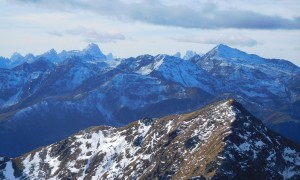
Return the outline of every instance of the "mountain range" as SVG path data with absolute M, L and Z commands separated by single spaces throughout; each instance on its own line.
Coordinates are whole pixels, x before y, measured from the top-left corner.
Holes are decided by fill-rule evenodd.
M 15 53 L 10 59 L 0 58 L 0 120 L 0 154 L 10 157 L 15 157 L 30 151 L 41 146 L 47 145 L 63 139 L 78 131 L 91 126 L 105 125 L 118 127 L 126 125 L 145 116 L 152 117 L 160 117 L 171 114 L 189 112 L 200 108 L 209 103 L 228 98 L 233 98 L 242 103 L 250 112 L 263 121 L 266 126 L 284 136 L 300 144 L 300 68 L 288 61 L 276 59 L 266 59 L 255 55 L 249 54 L 222 44 L 217 46 L 205 54 L 201 55 L 190 52 L 183 58 L 162 54 L 154 56 L 148 55 L 126 58 L 112 58 L 112 55 L 104 55 L 96 44 L 90 44 L 87 48 L 81 51 L 63 51 L 59 53 L 53 50 L 38 56 L 30 54 L 24 57 Z
M 59 142 L 39 148 L 15 158 L 0 157 L 0 179 L 7 179 L 241 179 L 300 179 L 300 146 L 266 128 L 262 122 L 253 116 L 240 104 L 231 98 L 224 101 L 216 102 L 201 109 L 187 114 L 172 115 L 158 119 L 154 119 L 146 117 L 138 121 L 133 122 L 123 127 L 118 128 L 107 126 L 95 126 L 81 131 Z

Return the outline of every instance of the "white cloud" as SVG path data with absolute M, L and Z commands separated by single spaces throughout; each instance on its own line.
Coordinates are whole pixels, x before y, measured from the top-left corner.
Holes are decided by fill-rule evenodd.
M 124 40 L 125 38 L 125 36 L 123 34 L 117 33 L 101 32 L 97 31 L 94 29 L 89 29 L 80 26 L 76 28 L 67 30 L 66 29 L 65 34 L 73 35 L 77 36 L 81 36 L 87 42 L 100 42 L 102 43 L 115 42 L 119 40 Z
M 213 3 L 206 1 L 198 1 L 194 3 L 196 7 L 191 7 L 185 3 L 179 4 L 166 4 L 159 0 L 151 1 L 145 1 L 126 3 L 119 0 L 100 0 L 96 1 L 88 0 L 78 0 L 68 1 L 54 0 L 50 1 L 40 0 L 13 0 L 16 2 L 29 3 L 44 7 L 58 9 L 64 9 L 69 11 L 76 10 L 80 10 L 89 11 L 122 20 L 130 20 L 166 26 L 171 26 L 189 28 L 197 28 L 212 29 L 225 28 L 248 29 L 300 29 L 300 17 L 298 13 L 296 17 L 288 18 L 276 13 L 276 11 L 271 15 L 264 14 L 260 12 L 254 11 L 232 6 L 225 8 L 224 4 L 215 2 Z

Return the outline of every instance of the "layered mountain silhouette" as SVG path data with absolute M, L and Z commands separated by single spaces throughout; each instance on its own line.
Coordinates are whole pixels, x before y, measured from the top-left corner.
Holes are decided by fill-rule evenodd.
M 122 126 L 141 118 L 146 115 L 150 117 L 159 117 L 176 113 L 182 113 L 198 109 L 211 102 L 228 98 L 234 98 L 243 104 L 253 114 L 263 121 L 266 126 L 296 142 L 300 143 L 300 116 L 299 112 L 300 104 L 300 68 L 286 60 L 265 59 L 255 55 L 251 55 L 224 45 L 219 45 L 204 55 L 191 53 L 183 59 L 168 55 L 144 55 L 128 58 L 114 58 L 104 55 L 96 44 L 90 44 L 87 48 L 81 51 L 63 51 L 59 53 L 53 50 L 38 56 L 30 54 L 24 57 L 16 53 L 11 59 L 2 58 L 0 62 L 3 66 L 0 70 L 0 154 L 11 157 L 15 157 L 38 147 L 61 140 L 80 130 L 96 125 Z
M 35 150 L 12 159 L 4 157 L 0 158 L 0 179 L 16 178 L 27 179 L 181 179 L 261 179 L 300 179 L 300 147 L 287 139 L 282 137 L 266 128 L 262 122 L 253 116 L 240 104 L 231 98 L 224 101 L 216 102 L 201 109 L 187 114 L 173 115 L 158 119 L 144 118 L 123 127 L 117 128 L 106 126 L 95 126 L 79 132 L 59 142 Z

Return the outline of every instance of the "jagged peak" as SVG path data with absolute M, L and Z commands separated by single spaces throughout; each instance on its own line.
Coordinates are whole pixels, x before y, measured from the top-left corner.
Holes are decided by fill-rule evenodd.
M 33 55 L 35 54 L 29 53 L 27 54 L 26 54 L 24 58 L 25 58 L 26 62 L 31 63 L 35 61 L 36 59 L 37 58 Z
M 25 58 L 31 58 L 36 57 L 33 55 L 35 54 L 29 53 L 25 55 Z
M 50 61 L 55 62 L 55 63 L 60 62 L 60 59 L 56 50 L 52 48 L 53 49 L 51 49 L 48 51 L 36 57 L 39 58 L 44 58 Z
M 180 52 L 176 52 L 173 56 L 179 58 L 181 58 L 181 53 Z
M 102 52 L 97 44 L 93 43 L 91 43 L 82 51 L 85 53 L 89 55 L 93 56 L 97 58 L 101 58 L 105 59 L 106 57 Z
M 115 58 L 112 53 L 110 53 L 106 55 L 106 59 L 109 60 L 113 60 Z
M 188 52 L 187 50 L 185 54 L 182 58 L 182 59 L 187 60 L 189 60 L 197 55 L 200 55 L 194 51 L 190 50 L 188 50 Z
M 100 49 L 98 45 L 94 43 L 90 43 L 90 45 L 89 43 L 85 49 L 86 50 L 99 50 L 100 52 Z
M 13 53 L 10 59 L 11 61 L 15 61 L 21 59 L 19 58 L 23 58 L 23 57 L 20 53 L 16 52 L 14 53 Z
M 57 54 L 56 50 L 52 48 L 53 49 L 51 49 L 44 54 L 53 54 L 57 55 Z
M 44 53 L 37 57 L 40 57 L 45 56 L 49 58 L 49 57 L 53 58 L 53 57 L 57 58 L 55 57 L 58 56 L 58 55 L 55 49 L 51 48 L 53 49 L 51 49 L 48 51 Z

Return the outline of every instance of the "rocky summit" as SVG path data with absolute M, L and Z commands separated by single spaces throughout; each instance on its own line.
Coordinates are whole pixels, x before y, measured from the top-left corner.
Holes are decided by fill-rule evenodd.
M 81 131 L 59 142 L 35 150 L 12 159 L 4 157 L 0 157 L 0 179 L 240 179 L 300 179 L 300 147 L 292 142 L 265 127 L 263 123 L 252 115 L 240 104 L 233 99 L 229 99 L 214 103 L 196 111 L 187 114 L 173 115 L 157 119 L 152 119 L 147 117 L 119 128 L 104 126 L 92 127 Z

